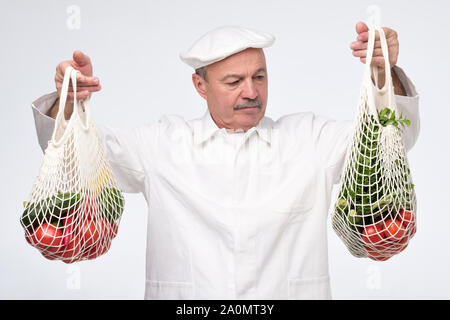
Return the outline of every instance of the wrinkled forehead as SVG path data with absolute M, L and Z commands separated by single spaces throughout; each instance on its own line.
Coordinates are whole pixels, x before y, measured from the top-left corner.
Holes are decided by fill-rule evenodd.
M 254 73 L 259 71 L 263 71 L 267 72 L 266 62 L 265 55 L 263 49 L 259 48 L 249 48 L 234 54 L 224 59 L 214 63 L 207 66 L 206 67 L 209 75 L 229 73 L 241 74 L 248 73 Z

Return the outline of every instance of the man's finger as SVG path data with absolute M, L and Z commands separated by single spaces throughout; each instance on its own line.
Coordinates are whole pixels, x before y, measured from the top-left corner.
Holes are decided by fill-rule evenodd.
M 360 41 L 366 42 L 368 41 L 369 33 L 370 32 L 363 32 L 358 35 L 357 40 Z M 380 40 L 379 35 L 377 30 L 375 33 L 375 40 L 379 40 L 379 38 Z
M 85 86 L 77 87 L 77 92 L 85 91 L 92 92 L 96 92 L 101 90 L 101 85 L 97 85 L 95 86 Z M 68 92 L 73 92 L 73 88 L 71 85 L 68 89 Z
M 357 51 L 353 51 L 353 56 L 358 57 L 366 57 L 367 55 L 367 50 L 355 50 Z M 374 58 L 379 56 L 382 57 L 382 49 L 380 48 L 375 48 L 373 52 L 373 56 Z
M 56 75 L 55 77 L 62 80 L 64 76 L 66 68 L 70 66 L 73 63 L 69 60 L 58 64 L 56 68 Z
M 360 41 L 367 42 L 369 37 L 369 32 L 363 32 L 358 35 L 357 40 Z M 380 40 L 379 32 L 376 29 L 375 32 L 375 41 Z
M 363 22 L 358 22 L 356 25 L 356 32 L 359 34 L 363 32 L 367 32 L 369 30 L 367 25 Z
M 380 68 L 384 68 L 385 67 L 385 63 L 384 58 L 380 57 L 377 57 L 372 59 L 371 66 L 376 66 Z M 366 58 L 361 56 L 360 61 L 365 64 L 366 62 Z
M 382 28 L 385 34 L 387 40 L 389 40 L 391 38 L 397 38 L 397 34 L 395 30 L 388 28 L 384 27 Z
M 359 41 L 355 41 L 350 44 L 350 48 L 353 50 L 366 50 L 368 46 L 368 42 Z M 379 41 L 375 41 L 374 46 L 374 48 L 381 48 L 381 42 Z
M 76 93 L 77 100 L 83 100 L 91 96 L 91 92 L 90 92 L 87 90 L 82 90 L 84 91 L 80 91 Z M 74 93 L 72 92 L 68 92 L 66 101 L 71 102 L 73 102 L 74 97 Z
M 77 85 L 80 86 L 94 86 L 99 84 L 100 82 L 98 78 L 96 77 L 86 76 L 80 73 L 77 73 Z M 63 78 L 64 76 L 59 73 L 58 72 L 55 76 L 55 82 L 61 82 L 62 84 Z M 72 84 L 70 81 L 69 86 L 72 86 Z
M 75 50 L 73 54 L 73 59 L 76 64 L 81 67 L 85 66 L 91 63 L 90 58 L 79 50 Z
M 94 86 L 99 84 L 99 79 L 96 77 L 86 76 L 80 73 L 77 73 L 77 85 L 84 86 Z
M 382 28 L 385 34 L 386 39 L 389 40 L 389 38 L 394 37 L 396 37 L 396 33 L 394 30 L 387 28 L 384 27 Z M 364 32 L 363 32 L 358 35 L 357 40 L 362 41 L 368 41 L 369 33 L 368 31 Z M 379 32 L 376 29 L 375 32 L 375 40 L 380 40 Z
M 82 101 L 80 100 L 88 99 L 86 98 L 90 97 L 91 93 L 92 92 L 90 92 L 86 90 L 87 91 L 84 91 L 77 93 L 77 100 Z
M 350 44 L 350 48 L 353 50 L 358 50 L 367 49 L 368 45 L 368 41 L 362 41 L 356 40 L 358 41 L 355 41 Z M 396 45 L 395 44 L 397 40 L 395 38 L 391 37 L 387 39 L 387 42 L 388 46 Z M 381 42 L 380 40 L 376 40 L 374 43 L 374 48 L 381 48 Z
M 64 77 L 66 69 L 70 66 L 77 70 L 79 69 L 77 68 L 82 68 L 74 61 L 69 60 L 61 63 L 57 65 L 56 69 L 55 80 L 58 80 L 62 81 Z M 80 73 L 77 73 L 77 79 L 80 80 L 85 81 L 85 79 L 90 78 L 94 79 L 95 77 L 82 74 L 80 70 Z

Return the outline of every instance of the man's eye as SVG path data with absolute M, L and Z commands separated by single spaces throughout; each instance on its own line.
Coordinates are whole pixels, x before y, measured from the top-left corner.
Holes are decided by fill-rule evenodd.
M 259 80 L 263 80 L 265 77 L 262 75 L 260 75 L 255 77 L 257 78 L 255 79 Z
M 240 81 L 241 80 L 238 80 L 228 83 L 228 85 L 237 85 Z

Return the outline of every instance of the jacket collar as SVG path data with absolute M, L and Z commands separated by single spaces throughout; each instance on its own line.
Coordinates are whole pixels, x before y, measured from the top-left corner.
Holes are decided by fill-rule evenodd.
M 225 132 L 228 130 L 224 128 L 219 128 L 215 123 L 210 114 L 209 110 L 207 109 L 203 117 L 198 119 L 194 123 L 194 144 L 200 144 L 208 140 L 212 137 L 219 132 Z M 271 144 L 271 132 L 273 120 L 267 117 L 263 117 L 256 126 L 251 128 L 245 132 L 245 140 L 253 134 L 257 133 L 259 137 L 265 141 L 269 144 Z

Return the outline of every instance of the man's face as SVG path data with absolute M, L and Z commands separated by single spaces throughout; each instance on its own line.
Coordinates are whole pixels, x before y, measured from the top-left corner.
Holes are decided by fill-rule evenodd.
M 196 88 L 200 95 L 207 100 L 209 110 L 215 122 L 219 128 L 242 129 L 245 131 L 257 125 L 261 118 L 264 116 L 267 102 L 268 88 L 268 83 L 266 65 L 264 54 L 262 49 L 249 48 L 208 66 L 207 67 L 207 81 L 195 74 L 193 76 L 193 81 Z

